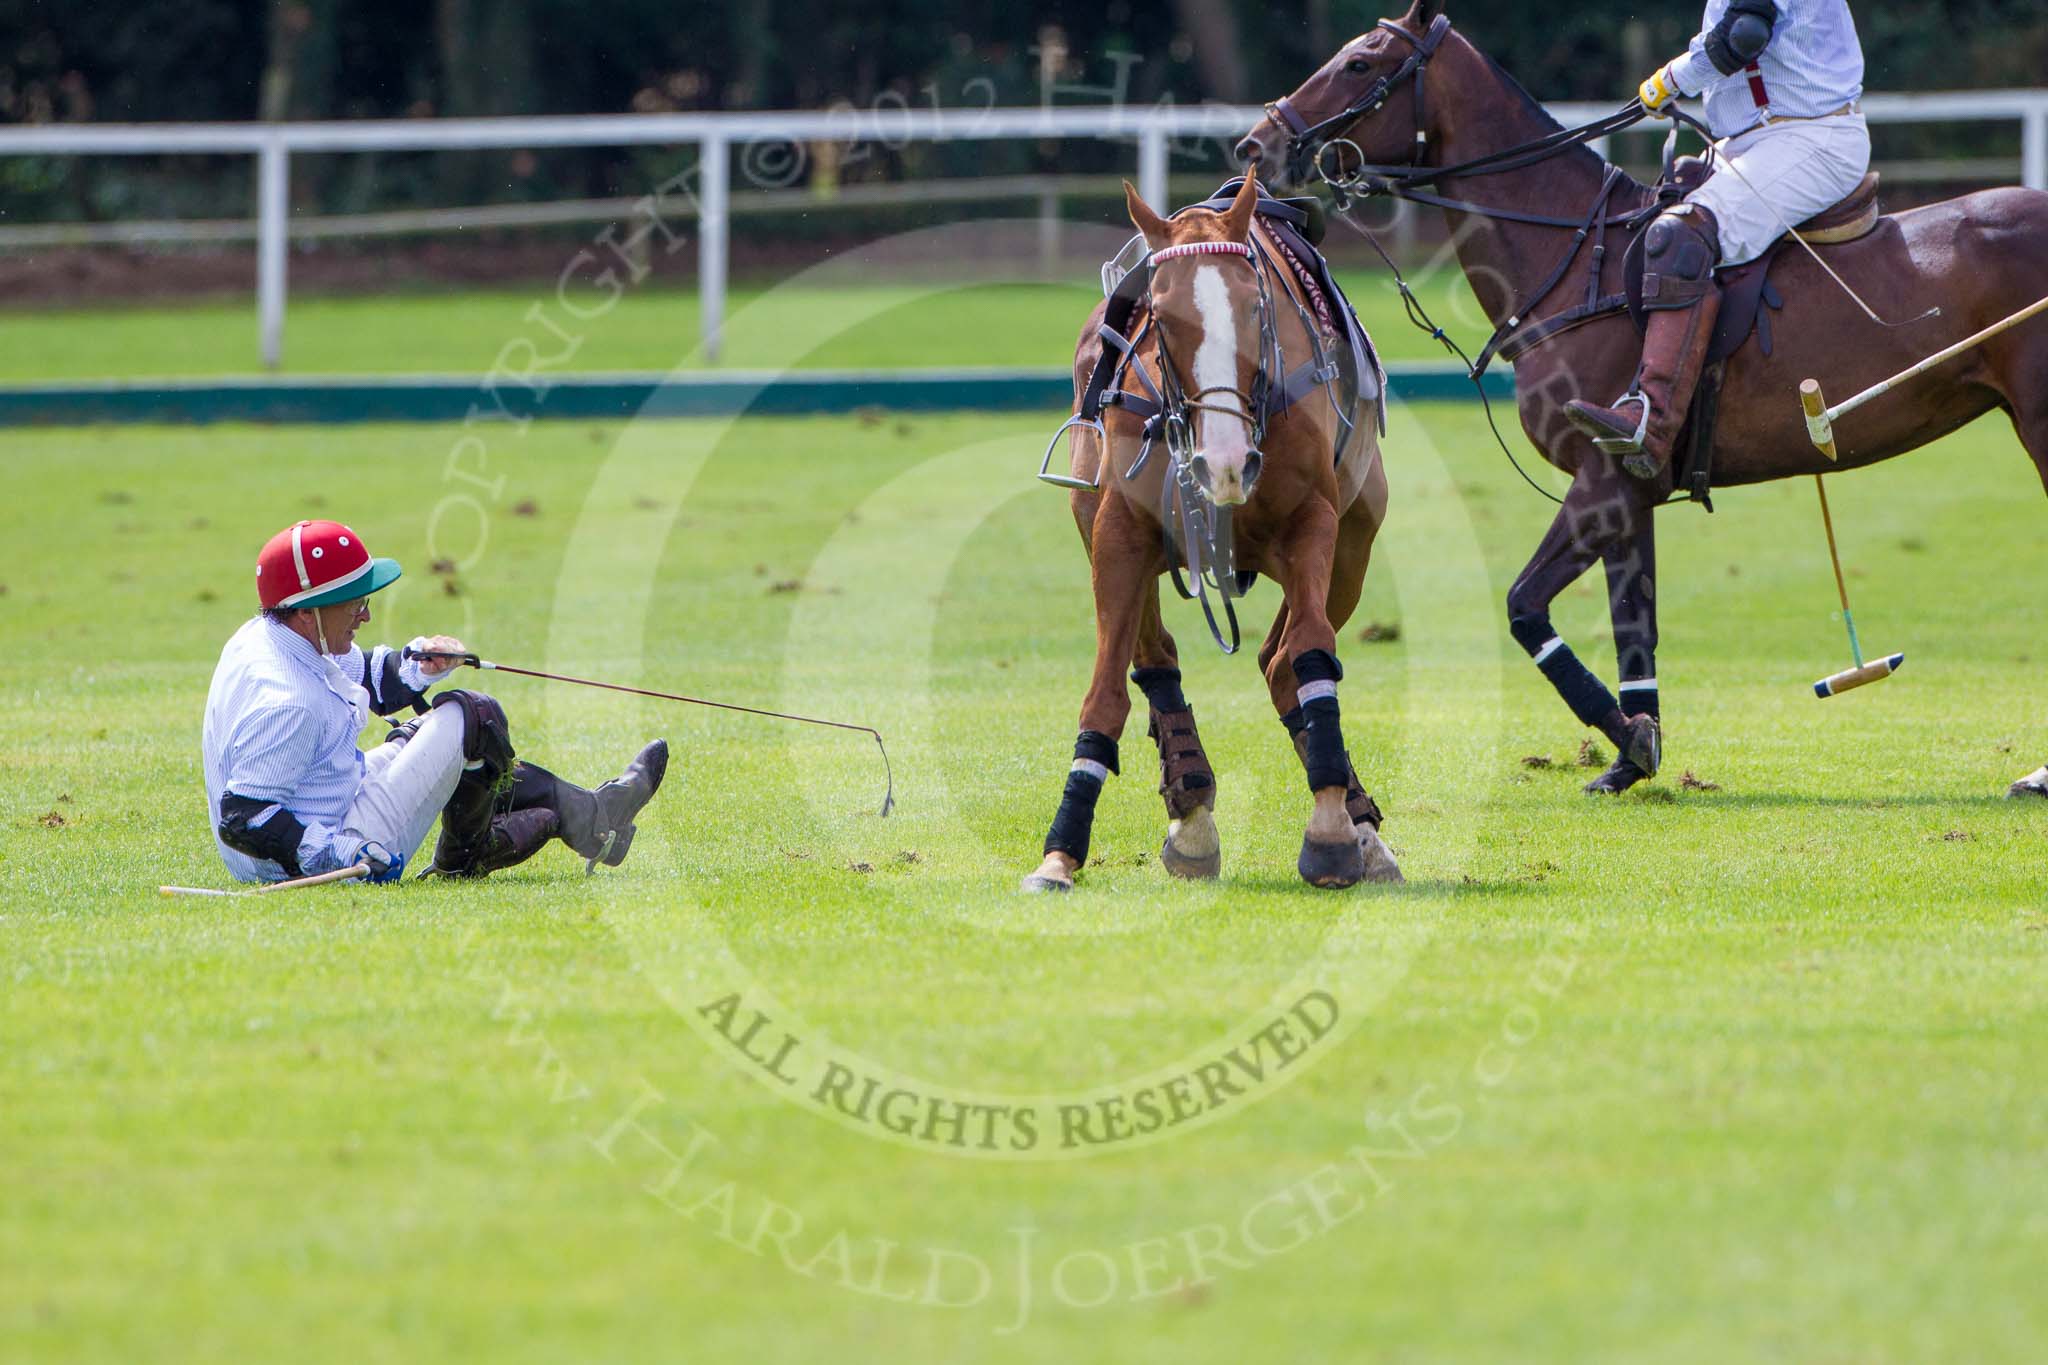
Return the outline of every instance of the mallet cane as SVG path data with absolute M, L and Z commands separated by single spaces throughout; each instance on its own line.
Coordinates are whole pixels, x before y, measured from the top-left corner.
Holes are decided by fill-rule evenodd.
M 366 862 L 352 866 L 310 876 L 268 884 L 241 890 L 226 890 L 165 885 L 159 888 L 161 894 L 168 896 L 202 896 L 225 897 L 260 895 L 293 890 L 357 879 L 368 876 L 372 870 Z
M 409 646 L 404 652 L 406 658 L 435 658 L 452 660 L 458 665 L 645 697 L 866 734 L 874 739 L 885 766 L 885 793 L 879 814 L 886 818 L 893 809 L 893 772 L 880 731 L 870 726 L 769 710 L 736 704 L 505 665 L 480 658 L 476 653 L 413 649 Z
M 1825 531 L 1852 653 L 1854 667 L 1818 681 L 1814 685 L 1816 696 L 1825 699 L 1888 677 L 1904 664 L 1904 652 L 1892 654 L 1869 663 L 1865 662 L 1848 600 L 1845 581 L 1839 558 L 1823 476 L 1815 475 L 1820 500 Z
M 1831 462 L 1839 458 L 1832 425 L 1849 413 L 1989 339 L 2048 310 L 2048 296 L 2032 304 L 1832 407 L 1827 404 L 1817 380 L 1809 378 L 1800 383 L 1800 398 L 1810 437 L 1815 445 Z M 1825 698 L 1887 677 L 1904 663 L 1902 652 L 1865 664 L 1850 610 L 1821 475 L 1816 476 L 1831 557 L 1856 667 L 1815 683 L 1816 696 Z

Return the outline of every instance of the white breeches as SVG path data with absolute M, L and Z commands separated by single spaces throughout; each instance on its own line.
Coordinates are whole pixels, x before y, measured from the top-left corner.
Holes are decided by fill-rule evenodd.
M 343 829 L 357 838 L 379 842 L 392 851 L 412 857 L 450 797 L 465 766 L 463 751 L 464 720 L 457 705 L 434 706 L 405 745 L 382 744 L 366 753 L 363 782 L 349 809 Z
M 1792 227 L 1838 203 L 1857 187 L 1870 164 L 1870 138 L 1864 117 L 1859 113 L 1809 120 L 1789 120 L 1766 124 L 1716 144 L 1723 164 L 1688 200 L 1710 210 L 1718 222 L 1724 267 L 1754 261 Z

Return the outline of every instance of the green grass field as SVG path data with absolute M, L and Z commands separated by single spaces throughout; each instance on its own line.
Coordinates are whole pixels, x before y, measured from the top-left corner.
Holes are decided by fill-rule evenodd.
M 2037 477 L 2001 423 L 1838 484 L 1834 504 L 1867 641 L 1912 655 L 1899 679 L 1825 704 L 1807 686 L 1845 659 L 1811 488 L 1790 482 L 1667 513 L 1662 551 L 1667 773 L 1622 801 L 1583 798 L 1579 728 L 1507 638 L 1497 602 L 1547 520 L 1464 406 L 1397 411 L 1388 445 L 1394 513 L 1345 649 L 1348 735 L 1411 880 L 1401 891 L 1312 892 L 1291 871 L 1308 798 L 1250 663 L 1209 649 L 1190 607 L 1169 608 L 1220 780 L 1226 877 L 1213 889 L 1167 882 L 1149 746 L 1133 728 L 1077 895 L 1019 897 L 1062 782 L 1093 638 L 1084 570 L 1062 497 L 1029 479 L 1050 418 L 559 425 L 491 436 L 484 485 L 447 476 L 452 428 L 85 430 L 0 435 L 9 496 L 0 515 L 0 881 L 6 953 L 0 1007 L 0 1353 L 12 1359 L 298 1358 L 1091 1360 L 2028 1360 L 2045 1336 L 2048 805 L 2003 801 L 2006 784 L 2044 759 L 2040 582 L 2048 531 Z M 865 739 L 500 677 L 522 752 L 593 782 L 657 732 L 677 756 L 629 863 L 589 881 L 560 849 L 484 884 L 329 889 L 245 905 L 158 897 L 158 883 L 225 884 L 208 839 L 198 751 L 200 710 L 219 645 L 245 615 L 254 549 L 280 523 L 341 515 L 409 567 L 365 635 L 451 629 L 493 658 L 875 723 L 891 738 L 899 809 L 879 820 L 880 770 Z M 733 993 L 770 1017 L 751 1052 L 795 1036 L 794 1068 L 834 1061 L 913 1093 L 1060 1111 L 1214 1063 L 1317 988 L 1342 1022 L 1292 1068 L 1154 1141 L 1068 1150 L 1049 1126 L 1023 1160 L 998 1160 L 831 1117 L 716 1031 L 706 1010 Z M 1560 627 L 1605 663 L 1602 596 L 1589 582 L 1560 603 Z M 1360 643 L 1364 622 L 1400 625 L 1395 642 Z
M 482 373 L 491 368 L 509 337 L 528 335 L 566 371 L 666 370 L 695 360 L 699 323 L 694 291 L 651 288 L 626 293 L 596 327 L 579 324 L 556 308 L 551 286 L 522 289 L 291 299 L 286 330 L 286 373 Z M 795 363 L 814 369 L 949 365 L 968 355 L 976 365 L 1057 366 L 1072 353 L 1080 321 L 1101 293 L 1083 285 L 860 284 L 842 281 L 838 286 L 735 290 L 729 301 L 731 331 L 720 363 L 739 369 L 784 364 L 790 330 L 831 338 Z M 259 369 L 255 304 L 245 297 L 200 304 L 190 302 L 0 313 L 0 383 L 71 381 L 123 376 L 190 377 L 242 374 Z M 1359 274 L 1342 281 L 1387 360 L 1439 360 L 1443 348 L 1407 324 L 1387 276 Z M 1475 350 L 1488 331 L 1460 275 L 1440 272 L 1416 283 L 1427 307 Z M 535 307 L 552 308 L 552 319 L 579 339 L 574 349 L 525 320 Z M 577 293 L 579 306 L 597 306 Z

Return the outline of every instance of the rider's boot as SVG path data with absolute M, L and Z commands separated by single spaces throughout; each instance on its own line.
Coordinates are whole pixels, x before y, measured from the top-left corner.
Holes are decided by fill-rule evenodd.
M 1623 468 L 1638 479 L 1657 480 L 1667 465 L 1687 417 L 1721 307 L 1721 296 L 1713 274 L 1720 255 L 1717 225 L 1710 211 L 1690 203 L 1676 206 L 1652 224 L 1646 244 L 1643 302 L 1648 312 L 1642 366 L 1637 389 L 1605 407 L 1575 399 L 1564 404 L 1566 416 L 1604 452 L 1622 457 Z
M 441 832 L 433 854 L 431 873 L 438 876 L 474 878 L 517 865 L 534 855 L 559 831 L 559 818 L 553 810 L 542 807 L 500 813 L 495 809 L 499 802 L 494 779 L 480 770 L 465 771 L 441 813 Z
M 636 832 L 633 817 L 652 799 L 662 783 L 668 758 L 667 742 L 659 739 L 645 746 L 620 775 L 593 791 L 581 788 L 536 765 L 521 760 L 515 769 L 510 805 L 513 811 L 543 808 L 557 813 L 560 839 L 586 861 L 586 871 L 593 871 L 598 861 L 615 867 L 624 861 Z

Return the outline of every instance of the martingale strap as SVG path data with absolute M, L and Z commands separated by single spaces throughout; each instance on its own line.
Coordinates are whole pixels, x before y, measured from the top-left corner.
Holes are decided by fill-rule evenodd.
M 1582 246 L 1597 226 L 1604 237 L 1606 222 L 1603 209 L 1623 176 L 1619 167 L 1609 165 L 1599 193 L 1595 196 L 1585 220 L 1578 226 L 1549 275 L 1510 311 L 1509 316 L 1498 326 L 1473 365 L 1474 373 L 1482 376 L 1496 354 L 1501 352 L 1532 311 L 1540 306 L 1562 281 Z M 1596 283 L 1604 255 L 1604 247 L 1596 247 L 1591 258 Z

